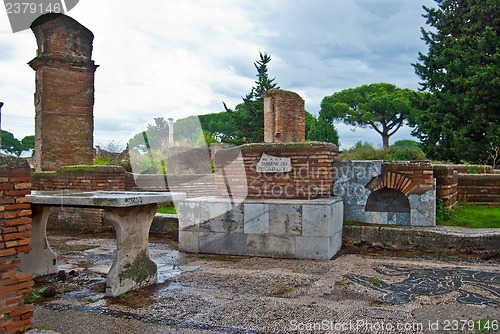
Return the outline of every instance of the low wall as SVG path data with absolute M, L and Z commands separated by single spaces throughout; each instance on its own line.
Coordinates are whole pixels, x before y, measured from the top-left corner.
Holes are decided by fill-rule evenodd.
M 185 200 L 178 205 L 179 229 L 179 249 L 185 252 L 236 255 L 242 255 L 287 258 L 329 260 L 340 250 L 342 241 L 343 209 L 342 199 L 338 198 L 319 199 L 306 201 L 302 200 L 247 200 L 242 203 L 233 206 L 228 199 L 217 197 L 202 197 Z
M 33 182 L 32 189 L 54 191 L 60 190 L 117 191 L 163 191 L 185 192 L 188 197 L 209 196 L 214 194 L 215 174 L 187 175 L 136 175 L 126 172 L 121 166 L 93 165 L 87 166 L 67 166 L 53 172 L 37 172 L 32 174 Z M 68 233 L 97 233 L 110 231 L 114 229 L 110 224 L 106 224 L 103 219 L 103 210 L 94 208 L 53 207 L 48 220 L 47 229 Z
M 493 256 L 500 257 L 500 245 L 498 241 L 500 237 L 500 229 L 476 229 L 444 226 L 430 227 L 406 227 L 372 226 L 344 225 L 343 232 L 343 240 L 344 246 L 351 247 L 372 247 L 378 249 L 395 250 L 418 251 L 424 254 L 428 252 L 465 253 L 481 254 L 486 250 Z
M 500 206 L 500 174 L 458 174 L 458 195 L 461 200 L 471 204 L 484 204 Z
M 476 173 L 480 173 L 489 174 L 494 173 L 494 169 L 492 166 L 486 165 L 474 165 L 454 164 L 453 164 L 448 165 L 449 166 L 458 173 L 461 174 L 466 174 L 472 171 Z
M 249 144 L 229 149 L 221 150 L 215 155 L 216 173 L 216 195 L 224 195 L 229 188 L 234 197 L 253 199 L 303 199 L 326 198 L 331 197 L 333 189 L 334 163 L 338 156 L 338 150 L 336 145 L 322 142 L 300 142 L 298 143 L 271 143 Z M 281 159 L 290 159 L 291 170 L 287 172 L 258 172 L 257 165 L 262 158 L 264 154 Z
M 31 213 L 29 199 L 26 195 L 30 194 L 31 182 L 31 171 L 27 162 L 23 159 L 0 155 L 0 333 L 10 334 L 25 330 L 32 326 L 33 305 L 24 303 L 25 295 L 31 291 L 34 284 L 31 274 L 21 272 L 16 269 L 20 262 L 19 255 L 31 251 L 30 241 L 31 233 Z
M 53 172 L 36 172 L 32 174 L 33 182 L 33 190 L 46 190 L 50 191 L 67 189 L 86 190 L 94 190 L 119 191 L 125 189 L 125 170 L 119 166 L 93 165 L 83 165 L 81 166 L 69 166 L 63 167 L 57 171 Z
M 117 191 L 121 191 L 125 190 L 126 180 L 126 173 L 123 167 L 118 166 L 96 165 L 83 165 L 79 166 L 67 166 L 53 172 L 36 172 L 32 174 L 33 182 L 32 190 L 38 190 L 55 191 L 60 190 Z M 94 208 L 53 207 L 48 219 L 47 230 L 55 230 L 69 233 L 94 232 L 104 232 L 112 229 L 112 225 L 105 225 L 103 221 L 103 210 Z
M 180 175 L 171 175 L 139 174 L 126 173 L 126 185 L 124 189 L 134 191 L 163 191 L 182 192 L 186 193 L 187 197 L 211 196 L 214 195 L 215 187 L 215 174 L 202 174 Z

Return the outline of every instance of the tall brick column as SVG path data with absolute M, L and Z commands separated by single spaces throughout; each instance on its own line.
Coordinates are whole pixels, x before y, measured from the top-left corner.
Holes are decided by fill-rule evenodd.
M 93 115 L 94 93 L 94 73 L 97 67 L 91 59 L 93 36 L 92 32 L 73 19 L 62 14 L 44 14 L 32 23 L 31 28 L 35 35 L 38 45 L 37 56 L 28 63 L 36 71 L 35 114 L 35 165 L 36 171 L 54 171 L 63 166 L 87 164 L 93 164 Z
M 32 326 L 33 304 L 24 305 L 24 296 L 31 291 L 33 284 L 32 275 L 18 271 L 16 267 L 20 263 L 19 254 L 30 251 L 31 223 L 31 215 L 29 199 L 26 195 L 30 193 L 31 183 L 31 170 L 26 160 L 8 156 L 0 155 L 0 333 L 16 333 Z
M 291 142 L 300 142 L 305 141 L 305 102 L 297 93 L 289 91 L 277 89 L 270 89 L 264 96 L 264 142 L 269 143 L 276 142 L 280 143 Z

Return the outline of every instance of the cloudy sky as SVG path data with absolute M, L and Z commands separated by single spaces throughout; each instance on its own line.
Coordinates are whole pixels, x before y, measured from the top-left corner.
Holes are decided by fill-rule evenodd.
M 112 141 L 122 145 L 156 116 L 177 118 L 222 111 L 222 101 L 233 108 L 254 84 L 256 72 L 253 64 L 261 51 L 271 54 L 269 73 L 283 89 L 295 91 L 305 99 L 307 110 L 317 116 L 322 98 L 343 89 L 379 82 L 392 83 L 402 88 L 418 89 L 418 78 L 410 64 L 417 61 L 418 52 L 427 50 L 421 38 L 420 28 L 425 25 L 422 6 L 434 6 L 434 0 L 167 0 L 119 1 L 81 0 L 68 14 L 95 34 L 93 58 L 99 66 L 95 75 L 94 142 L 103 146 Z M 34 133 L 34 72 L 27 64 L 36 54 L 36 41 L 31 29 L 12 34 L 6 12 L 0 12 L 0 101 L 6 102 L 2 112 L 2 129 L 12 132 L 18 139 Z M 338 124 L 341 148 L 346 148 L 361 140 L 381 145 L 380 135 L 369 129 L 356 129 Z M 392 139 L 410 138 L 409 128 L 400 130 Z

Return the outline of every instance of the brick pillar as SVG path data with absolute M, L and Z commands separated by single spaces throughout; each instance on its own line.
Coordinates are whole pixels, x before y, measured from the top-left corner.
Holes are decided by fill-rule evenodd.
M 283 143 L 286 142 L 301 142 L 305 141 L 305 102 L 298 94 L 288 91 L 276 89 L 270 89 L 264 96 L 264 142 L 270 143 L 275 142 Z
M 436 197 L 442 200 L 444 208 L 452 209 L 458 202 L 458 173 L 454 170 L 452 166 L 444 165 L 433 165 L 433 173 L 436 180 Z
M 36 72 L 35 113 L 35 156 L 34 160 L 36 171 L 52 171 L 64 166 L 72 165 L 93 164 L 93 115 L 94 93 L 94 73 L 97 67 L 91 59 L 93 36 L 92 32 L 70 17 L 60 14 L 44 14 L 34 21 L 31 27 L 35 35 L 38 45 L 37 56 L 28 63 Z
M 31 291 L 34 283 L 31 274 L 19 272 L 16 267 L 20 262 L 18 254 L 30 251 L 31 223 L 31 213 L 29 199 L 26 195 L 30 193 L 31 183 L 31 170 L 26 160 L 8 156 L 0 155 L 0 333 L 10 334 L 25 330 L 32 326 L 33 304 L 24 305 L 24 296 Z

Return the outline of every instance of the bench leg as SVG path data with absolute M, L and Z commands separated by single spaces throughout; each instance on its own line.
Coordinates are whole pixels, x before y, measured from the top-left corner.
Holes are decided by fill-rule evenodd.
M 55 273 L 57 272 L 56 261 L 57 255 L 51 249 L 47 241 L 46 232 L 47 221 L 51 210 L 51 206 L 46 206 L 32 205 L 32 210 L 31 251 L 24 254 L 18 254 L 21 261 L 18 266 L 21 271 L 33 274 L 34 277 L 44 275 Z
M 104 211 L 104 219 L 112 224 L 116 230 L 117 250 L 115 259 L 106 279 L 106 296 L 117 296 L 126 292 L 157 283 L 157 266 L 149 257 L 149 249 L 148 244 L 149 230 L 156 212 L 157 204 L 149 204 L 145 205 L 128 207 L 106 207 Z

